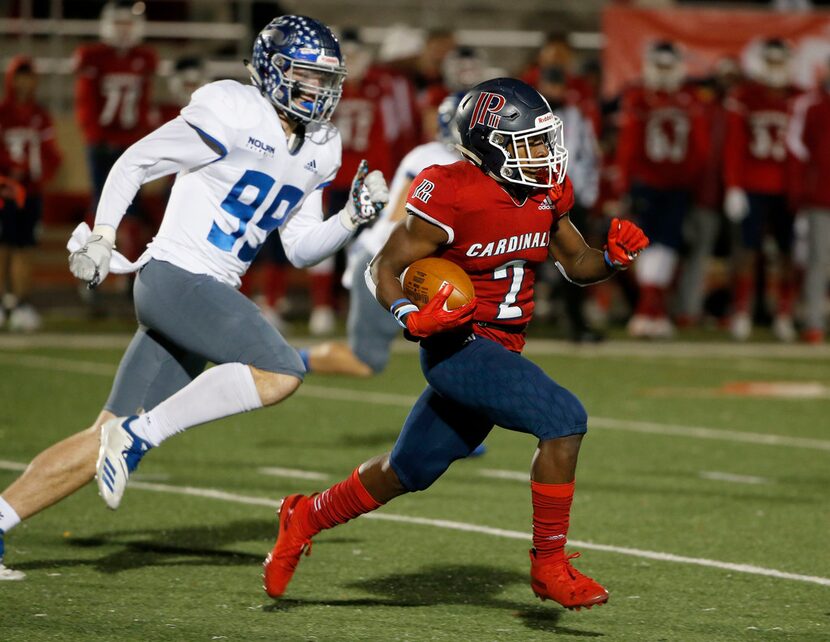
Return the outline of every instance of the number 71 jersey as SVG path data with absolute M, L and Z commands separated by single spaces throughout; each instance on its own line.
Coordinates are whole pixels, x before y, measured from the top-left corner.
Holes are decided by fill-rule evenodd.
M 448 165 L 428 167 L 414 179 L 407 201 L 408 212 L 444 229 L 448 237 L 447 243 L 434 254 L 455 263 L 465 270 L 473 282 L 478 303 L 474 319 L 474 331 L 501 343 L 511 350 L 520 351 L 524 344 L 524 328 L 532 317 L 535 274 L 538 267 L 547 259 L 551 233 L 559 219 L 572 208 L 574 200 L 573 190 L 569 179 L 549 190 L 535 192 L 522 202 L 516 202 L 499 183 L 467 160 Z

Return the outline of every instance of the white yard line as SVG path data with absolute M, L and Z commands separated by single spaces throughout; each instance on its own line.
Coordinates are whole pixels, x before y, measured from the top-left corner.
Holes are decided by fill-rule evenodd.
M 590 358 L 617 356 L 653 358 L 662 359 L 666 358 L 753 359 L 799 359 L 818 361 L 830 359 L 830 345 L 814 346 L 800 344 L 756 343 L 739 344 L 722 342 L 692 342 L 676 341 L 665 343 L 653 343 L 622 340 L 593 344 L 575 344 L 566 341 L 530 338 L 525 349 L 528 354 L 543 355 L 565 355 Z M 83 334 L 71 333 L 42 333 L 32 335 L 0 334 L 0 349 L 19 350 L 37 348 L 117 349 L 126 347 L 132 337 L 132 333 Z M 417 344 L 400 340 L 393 343 L 393 353 L 417 353 Z M 320 341 L 304 338 L 293 342 L 312 345 Z
M 826 440 L 702 427 L 591 416 L 589 420 L 591 428 L 618 430 L 631 432 L 764 445 L 830 451 L 830 440 Z M 295 395 L 337 401 L 342 401 L 410 408 L 417 397 L 409 395 L 303 384 Z M 0 364 L 8 364 L 54 371 L 73 372 L 106 376 L 114 376 L 116 366 L 102 363 L 24 354 L 0 353 Z
M 758 476 L 748 475 L 743 475 L 717 471 L 699 471 L 699 478 L 710 480 L 756 485 L 760 485 L 772 483 L 770 479 Z
M 330 477 L 324 473 L 295 469 L 279 467 L 262 467 L 257 469 L 259 473 L 270 476 L 311 480 L 326 480 Z
M 690 557 L 655 551 L 610 545 L 578 540 L 569 540 L 569 544 L 575 547 L 630 556 L 644 559 L 713 568 L 747 574 L 797 581 L 825 586 L 830 586 L 830 578 L 792 573 L 746 564 L 739 564 L 703 558 Z M 383 512 L 374 512 L 361 516 L 365 519 L 420 525 L 518 540 L 529 541 L 531 535 L 527 532 L 509 530 L 450 520 L 423 518 Z M 248 505 L 264 506 L 274 509 L 279 507 L 279 500 L 244 495 L 206 488 L 135 481 L 130 483 L 131 488 L 149 491 L 191 496 Z M 25 464 L 0 459 L 0 468 L 17 471 L 25 469 Z
M 529 483 L 530 477 L 528 472 L 517 471 L 496 469 L 480 469 L 477 473 L 481 476 L 489 478 L 516 481 Z

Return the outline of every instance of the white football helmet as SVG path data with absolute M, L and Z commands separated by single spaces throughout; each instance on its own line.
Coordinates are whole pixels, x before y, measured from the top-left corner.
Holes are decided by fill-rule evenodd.
M 145 3 L 119 0 L 106 3 L 102 11 L 99 25 L 101 41 L 118 48 L 126 49 L 141 43 L 144 37 L 145 23 Z
M 643 80 L 646 87 L 653 90 L 676 91 L 682 84 L 685 77 L 685 67 L 680 51 L 674 43 L 669 41 L 659 41 L 651 44 L 646 50 L 643 67 Z

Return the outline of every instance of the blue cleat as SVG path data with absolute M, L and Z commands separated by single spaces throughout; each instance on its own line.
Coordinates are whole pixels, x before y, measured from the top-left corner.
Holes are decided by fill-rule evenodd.
M 487 450 L 486 446 L 482 443 L 477 446 L 468 456 L 469 458 L 475 457 L 479 457 L 485 454 Z
M 10 581 L 21 580 L 25 578 L 25 573 L 8 568 L 3 564 L 4 548 L 4 531 L 0 529 L 0 581 Z
M 141 459 L 152 446 L 147 442 L 134 434 L 129 427 L 138 416 L 114 418 L 102 425 L 99 454 L 96 466 L 96 477 L 99 493 L 109 508 L 113 510 L 117 509 L 123 496 L 130 475 L 137 467 Z

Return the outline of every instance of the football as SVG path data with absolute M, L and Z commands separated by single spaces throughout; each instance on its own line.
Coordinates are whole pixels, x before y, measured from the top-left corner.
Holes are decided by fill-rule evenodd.
M 405 270 L 401 278 L 403 289 L 407 297 L 420 308 L 435 296 L 444 283 L 450 283 L 455 287 L 446 304 L 446 308 L 450 310 L 460 307 L 474 298 L 474 287 L 467 273 L 456 264 L 448 260 L 434 257 L 430 257 L 415 261 Z

